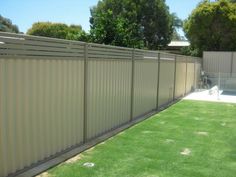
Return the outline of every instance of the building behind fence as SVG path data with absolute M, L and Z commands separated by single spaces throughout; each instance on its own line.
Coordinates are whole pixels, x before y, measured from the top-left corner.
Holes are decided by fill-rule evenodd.
M 173 55 L 156 51 L 150 51 L 118 47 L 47 38 L 5 33 L 0 33 L 0 176 L 15 175 L 69 150 L 80 146 L 97 138 L 102 135 L 159 109 L 164 106 L 185 95 L 195 88 L 199 80 L 201 63 L 199 59 L 190 57 Z
M 234 92 L 236 91 L 236 52 L 223 52 L 209 51 L 205 51 L 203 55 L 203 70 L 204 70 L 211 81 L 212 83 L 212 87 L 213 85 L 217 85 L 221 88 L 220 89 L 225 91 Z

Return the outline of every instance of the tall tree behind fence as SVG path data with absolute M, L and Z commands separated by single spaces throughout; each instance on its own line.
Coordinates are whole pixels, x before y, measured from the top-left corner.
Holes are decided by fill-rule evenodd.
M 196 87 L 201 67 L 199 59 L 183 56 L 178 56 L 159 52 L 117 47 L 63 40 L 6 33 L 0 33 L 0 176 L 3 177 L 12 174 L 19 174 L 52 158 L 59 156 L 65 152 L 81 146 L 102 135 L 154 112 L 188 93 Z

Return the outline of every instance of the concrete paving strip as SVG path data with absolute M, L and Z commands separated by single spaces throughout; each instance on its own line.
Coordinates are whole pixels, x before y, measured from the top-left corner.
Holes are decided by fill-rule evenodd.
M 182 99 L 187 100 L 191 100 L 208 101 L 217 102 L 232 103 L 236 103 L 236 96 L 225 95 L 219 94 L 219 97 L 217 93 L 215 94 L 210 95 L 209 92 L 209 90 L 203 90 L 205 91 L 200 91 L 194 92 L 188 95 L 184 98 Z M 222 91 L 219 92 L 222 93 Z

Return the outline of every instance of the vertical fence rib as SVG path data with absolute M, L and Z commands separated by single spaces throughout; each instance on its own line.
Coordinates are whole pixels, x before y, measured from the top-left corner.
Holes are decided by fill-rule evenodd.
M 134 84 L 135 68 L 135 49 L 132 49 L 132 54 L 131 58 L 132 62 L 131 69 L 131 100 L 130 105 L 131 103 L 130 108 L 130 121 L 132 121 L 134 117 L 133 118 L 134 112 Z
M 158 70 L 157 85 L 157 90 L 156 105 L 156 110 L 158 110 L 159 104 L 159 87 L 160 83 L 159 85 L 160 81 L 160 62 L 161 64 L 160 59 L 160 53 L 158 53 Z
M 88 75 L 88 45 L 89 44 L 85 43 L 84 48 L 84 103 L 83 103 L 84 108 L 83 112 L 84 110 L 84 114 L 83 129 L 83 142 L 85 143 L 87 140 L 87 95 L 88 87 L 87 89 L 88 81 L 87 83 Z

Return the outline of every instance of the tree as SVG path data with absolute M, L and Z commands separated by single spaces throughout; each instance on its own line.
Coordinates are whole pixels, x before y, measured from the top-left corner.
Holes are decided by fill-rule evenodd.
M 177 30 L 180 29 L 182 29 L 183 25 L 183 21 L 178 17 L 176 13 L 172 13 L 171 16 L 172 16 L 173 30 L 172 36 L 172 40 L 178 40 L 176 41 L 180 40 L 179 41 L 184 39 L 184 38 L 182 35 L 181 37 Z
M 217 51 L 232 50 L 236 50 L 236 4 L 232 3 L 227 0 L 220 0 L 213 2 L 208 1 L 210 0 L 205 0 L 197 6 L 197 7 L 188 18 L 184 23 L 184 30 L 188 39 L 189 39 L 193 48 L 199 51 L 198 55 L 202 55 L 202 51 L 206 50 Z
M 136 47 L 140 48 L 144 46 L 143 45 L 141 27 L 137 22 L 138 16 L 137 12 L 137 8 L 138 4 L 132 3 L 131 1 L 127 1 L 121 0 L 122 1 L 108 0 L 103 1 L 99 1 L 97 5 L 91 8 L 91 16 L 90 20 L 91 28 L 90 32 L 92 41 L 98 43 L 110 44 L 120 46 L 132 47 Z
M 88 41 L 88 36 L 85 32 L 80 25 L 71 25 L 69 26 L 65 24 L 61 23 L 42 22 L 36 22 L 38 23 L 34 23 L 31 28 L 27 31 L 27 34 L 32 35 L 38 36 L 42 36 L 56 38 L 72 40 Z
M 13 22 L 9 19 L 7 18 L 4 18 L 4 17 L 0 15 L 0 31 L 6 32 L 19 33 L 19 30 L 17 26 L 11 23 Z
M 176 13 L 172 13 L 171 16 L 172 16 L 173 26 L 176 28 L 182 28 L 183 26 L 183 21 L 178 17 Z
M 199 52 L 198 49 L 194 48 L 191 46 L 188 46 L 181 48 L 180 52 L 182 56 L 183 55 L 191 56 L 198 57 L 199 56 Z
M 170 14 L 169 15 L 169 10 L 167 6 L 166 5 L 164 0 L 151 0 L 145 1 L 145 0 L 141 2 L 142 6 L 140 10 L 141 12 L 141 24 L 143 27 L 144 35 L 144 39 L 146 46 L 150 49 L 156 49 L 159 47 L 163 47 L 167 45 L 171 40 L 172 33 L 173 31 L 172 22 L 172 18 Z
M 80 25 L 71 25 L 69 26 L 68 26 L 67 30 L 67 34 L 65 39 L 72 40 L 86 41 L 85 42 L 89 41 L 89 35 L 84 31 Z
M 90 20 L 91 28 L 91 37 L 93 42 L 116 45 L 120 46 L 131 47 L 136 47 L 141 48 L 146 47 L 150 49 L 156 49 L 162 46 L 166 46 L 170 41 L 172 32 L 173 32 L 171 18 L 168 7 L 166 5 L 164 0 L 122 0 L 118 1 L 114 0 L 103 0 L 98 2 L 97 6 L 93 7 L 91 10 L 91 16 Z

